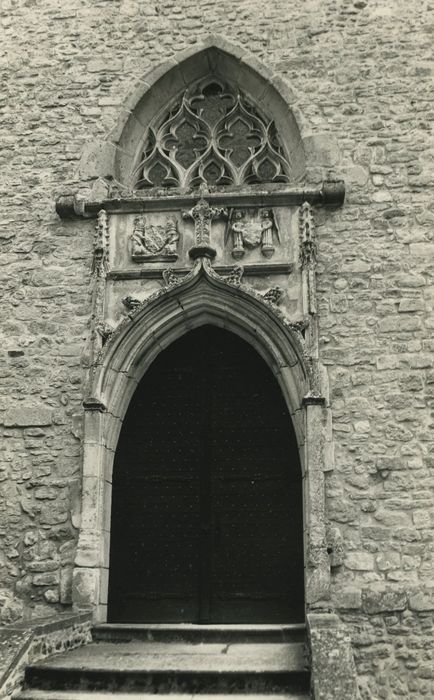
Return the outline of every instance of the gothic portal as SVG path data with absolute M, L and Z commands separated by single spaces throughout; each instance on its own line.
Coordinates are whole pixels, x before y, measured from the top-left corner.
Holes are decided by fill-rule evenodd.
M 330 568 L 324 510 L 324 472 L 329 469 L 331 429 L 325 375 L 319 364 L 315 277 L 316 253 L 313 205 L 340 205 L 344 191 L 341 183 L 323 182 L 320 187 L 301 187 L 306 165 L 303 143 L 294 115 L 274 82 L 231 54 L 210 46 L 157 75 L 150 91 L 141 95 L 120 129 L 107 198 L 90 202 L 57 201 L 60 215 L 97 216 L 92 284 L 93 302 L 85 424 L 82 517 L 74 577 L 74 600 L 77 607 L 92 607 L 98 620 L 127 621 L 264 622 L 303 621 L 307 607 L 329 597 Z
M 232 333 L 206 324 L 186 334 L 159 354 L 142 379 L 132 399 L 123 423 L 114 464 L 108 618 L 117 622 L 180 622 L 231 623 L 299 622 L 304 620 L 304 596 L 302 478 L 297 444 L 289 412 L 275 377 L 255 349 Z

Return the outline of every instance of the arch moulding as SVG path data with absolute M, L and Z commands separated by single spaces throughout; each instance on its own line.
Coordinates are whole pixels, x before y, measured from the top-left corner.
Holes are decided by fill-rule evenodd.
M 305 596 L 307 608 L 328 604 L 330 579 L 330 564 L 327 549 L 324 486 L 324 472 L 331 468 L 328 449 L 330 428 L 329 413 L 324 396 L 323 377 L 302 333 L 302 324 L 291 322 L 277 306 L 272 295 L 261 293 L 242 281 L 242 268 L 236 267 L 227 275 L 217 274 L 207 257 L 198 257 L 189 273 L 183 275 L 169 271 L 161 288 L 133 307 L 128 315 L 107 338 L 93 362 L 88 389 L 89 397 L 85 402 L 84 454 L 81 522 L 73 585 L 73 602 L 77 609 L 92 609 L 96 620 L 106 621 L 109 560 L 112 468 L 119 433 L 129 402 L 139 381 L 159 352 L 188 331 L 205 324 L 212 324 L 226 329 L 240 336 L 254 347 L 272 370 L 281 388 L 295 428 L 303 474 L 304 543 L 305 559 Z
M 315 170 L 317 180 L 318 168 L 323 168 L 324 174 L 330 178 L 330 163 L 337 165 L 336 154 L 339 150 L 332 134 L 319 132 L 308 121 L 299 105 L 299 97 L 287 80 L 271 70 L 244 47 L 217 35 L 210 34 L 187 49 L 179 52 L 140 76 L 127 91 L 118 120 L 104 139 L 92 138 L 84 145 L 79 167 L 79 173 L 85 191 L 93 181 L 90 201 L 103 200 L 113 192 L 126 191 L 133 189 L 133 174 L 139 158 L 144 136 L 150 123 L 165 108 L 167 104 L 194 82 L 208 75 L 213 75 L 225 81 L 231 76 L 236 76 L 236 80 L 254 100 L 258 107 L 272 114 L 279 132 L 285 144 L 292 167 L 292 178 L 294 183 L 308 181 L 311 168 Z M 61 216 L 87 215 L 82 198 L 66 210 L 64 196 L 56 209 Z

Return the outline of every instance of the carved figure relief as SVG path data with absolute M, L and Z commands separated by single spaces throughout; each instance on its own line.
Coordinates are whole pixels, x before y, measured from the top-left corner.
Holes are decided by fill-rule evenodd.
M 237 209 L 232 212 L 228 233 L 232 233 L 233 241 L 232 255 L 235 259 L 239 259 L 243 257 L 247 249 L 253 249 L 260 246 L 262 254 L 267 258 L 271 258 L 275 251 L 275 247 L 274 242 L 276 238 L 280 244 L 280 239 L 279 232 L 274 219 L 273 211 L 271 209 L 249 210 Z
M 192 209 L 182 212 L 183 219 L 193 219 L 194 223 L 195 239 L 195 246 L 189 252 L 190 256 L 194 258 L 204 255 L 213 258 L 217 252 L 211 247 L 211 227 L 212 221 L 221 217 L 225 218 L 229 215 L 227 209 L 223 207 L 211 207 L 207 201 L 202 197 Z
M 176 217 L 168 217 L 164 224 L 150 225 L 144 216 L 139 216 L 134 218 L 134 225 L 133 232 L 131 236 L 131 257 L 136 262 L 140 262 L 146 260 L 176 260 L 178 256 L 177 249 L 179 238 Z
M 144 145 L 142 159 L 137 169 L 136 188 L 159 187 L 199 187 L 202 183 L 214 186 L 229 185 L 256 184 L 266 182 L 285 183 L 290 181 L 291 167 L 278 137 L 274 122 L 264 117 L 248 98 L 238 91 L 214 78 L 208 78 L 186 91 L 164 116 L 159 118 L 149 127 Z

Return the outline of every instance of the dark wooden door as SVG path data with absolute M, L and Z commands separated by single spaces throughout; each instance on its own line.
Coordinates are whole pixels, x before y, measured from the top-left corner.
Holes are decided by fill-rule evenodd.
M 186 335 L 160 354 L 142 380 L 130 404 L 121 433 L 114 466 L 109 594 L 109 620 L 122 622 L 286 622 L 303 620 L 303 571 L 301 471 L 290 417 L 276 380 L 262 359 L 247 343 L 228 332 L 207 325 Z

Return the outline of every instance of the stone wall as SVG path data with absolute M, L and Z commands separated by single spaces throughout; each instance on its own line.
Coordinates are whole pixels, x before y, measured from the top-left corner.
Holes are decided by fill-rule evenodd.
M 416 9 L 404 0 L 308 0 L 296 3 L 274 0 L 265 6 L 257 0 L 191 0 L 152 2 L 110 1 L 3 0 L 0 20 L 3 34 L 0 106 L 1 276 L 0 430 L 1 434 L 0 615 L 3 624 L 70 606 L 70 579 L 79 519 L 81 452 L 81 406 L 90 310 L 89 279 L 94 222 L 59 220 L 54 211 L 54 198 L 65 191 L 91 192 L 95 152 L 115 125 L 132 90 L 148 70 L 213 32 L 248 50 L 291 86 L 298 112 L 304 116 L 305 145 L 316 154 L 310 180 L 342 176 L 348 185 L 345 207 L 332 213 L 318 209 L 320 339 L 322 358 L 330 377 L 334 423 L 335 470 L 326 476 L 332 546 L 333 603 L 352 634 L 360 680 L 366 698 L 428 697 L 430 684 L 429 637 L 432 633 L 433 523 L 432 401 L 433 397 L 433 221 L 432 68 L 433 8 L 423 1 Z

